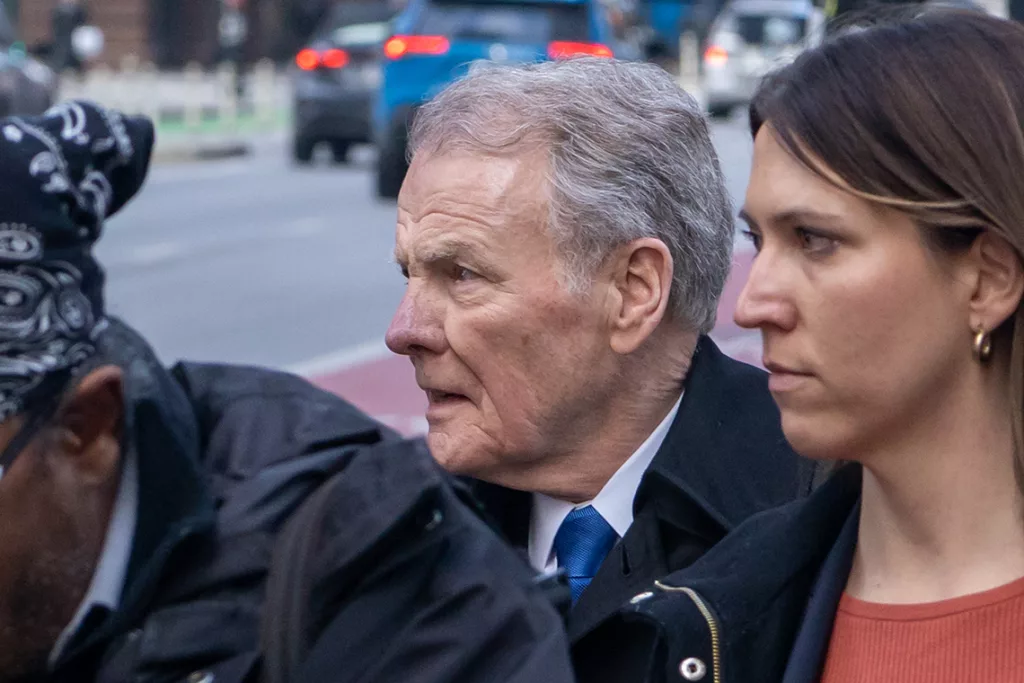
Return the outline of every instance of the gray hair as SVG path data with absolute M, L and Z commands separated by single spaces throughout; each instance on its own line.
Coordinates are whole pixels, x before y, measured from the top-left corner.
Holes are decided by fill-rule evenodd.
M 566 286 L 580 292 L 613 248 L 640 238 L 660 238 L 675 262 L 668 315 L 693 329 L 706 333 L 714 326 L 718 301 L 731 265 L 734 228 L 731 205 L 705 117 L 694 99 L 682 90 L 666 72 L 655 65 L 598 58 L 582 58 L 563 61 L 508 65 L 474 64 L 468 75 L 447 88 L 417 112 L 410 134 L 409 150 L 411 155 L 459 149 L 494 154 L 517 153 L 527 146 L 548 150 L 549 226 L 565 266 Z

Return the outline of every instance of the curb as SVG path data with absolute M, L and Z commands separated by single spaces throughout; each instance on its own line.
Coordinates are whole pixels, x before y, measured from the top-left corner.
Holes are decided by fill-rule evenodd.
M 196 161 L 208 161 L 248 156 L 252 151 L 252 146 L 248 142 L 239 140 L 226 140 L 224 141 L 184 141 L 172 144 L 162 144 L 158 143 L 152 158 L 153 163 L 170 163 Z

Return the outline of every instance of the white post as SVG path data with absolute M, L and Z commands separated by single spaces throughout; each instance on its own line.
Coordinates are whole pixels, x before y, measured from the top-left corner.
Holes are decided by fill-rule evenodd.
M 238 101 L 236 87 L 237 66 L 231 62 L 226 62 L 220 65 L 217 75 L 218 91 L 217 111 L 222 121 L 232 128 L 237 124 L 238 114 Z
M 196 128 L 200 125 L 202 118 L 202 90 L 203 73 L 199 64 L 193 62 L 188 64 L 185 71 L 184 112 L 184 119 L 186 128 Z
M 256 119 L 261 126 L 272 124 L 276 115 L 277 86 L 276 79 L 276 69 L 272 60 L 266 59 L 259 62 L 253 71 L 252 90 Z
M 138 112 L 152 119 L 155 123 L 159 122 L 163 101 L 159 73 L 155 65 L 151 62 L 145 62 L 139 70 L 139 80 L 136 92 L 138 100 Z
M 680 86 L 692 95 L 697 95 L 700 87 L 699 78 L 699 62 L 701 57 L 699 53 L 699 46 L 696 35 L 690 31 L 682 33 L 680 40 Z
M 117 76 L 108 66 L 101 66 L 90 70 L 87 74 L 84 82 L 75 95 L 90 100 L 106 106 L 112 106 L 116 100 L 114 94 L 117 90 Z
M 119 87 L 115 88 L 115 101 L 111 103 L 112 107 L 123 111 L 136 112 L 139 82 L 139 69 L 140 63 L 138 57 L 132 53 L 123 57 L 120 64 Z

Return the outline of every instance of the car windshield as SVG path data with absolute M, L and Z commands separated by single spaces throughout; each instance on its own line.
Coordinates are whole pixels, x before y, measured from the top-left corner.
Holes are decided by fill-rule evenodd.
M 746 43 L 754 45 L 789 45 L 799 42 L 805 37 L 807 20 L 802 16 L 771 14 L 737 14 L 734 18 L 736 31 Z
M 9 47 L 17 40 L 17 35 L 9 18 L 7 12 L 2 3 L 0 3 L 0 46 Z
M 314 39 L 333 42 L 340 47 L 352 47 L 362 45 L 371 45 L 382 42 L 386 39 L 389 31 L 389 21 L 393 14 L 388 8 L 386 3 L 346 2 L 337 5 L 317 32 Z
M 353 24 L 339 27 L 329 34 L 330 41 L 340 47 L 372 46 L 383 42 L 389 35 L 390 26 L 388 22 Z
M 450 38 L 526 44 L 543 43 L 559 40 L 584 41 L 588 39 L 588 23 L 586 9 L 582 4 L 569 3 L 467 2 L 463 0 L 442 0 L 429 5 L 419 28 L 420 33 L 430 35 L 442 35 Z

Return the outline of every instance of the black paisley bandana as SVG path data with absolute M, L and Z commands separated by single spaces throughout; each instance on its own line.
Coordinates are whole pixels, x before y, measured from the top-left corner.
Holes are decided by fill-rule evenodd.
M 104 273 L 91 253 L 106 218 L 116 213 L 138 192 L 147 174 L 154 140 L 153 126 L 147 119 L 127 117 L 86 102 L 71 102 L 55 107 L 41 117 L 0 119 L 0 421 L 24 411 L 49 384 L 54 376 L 67 376 L 95 353 L 95 340 L 106 326 L 103 296 Z

